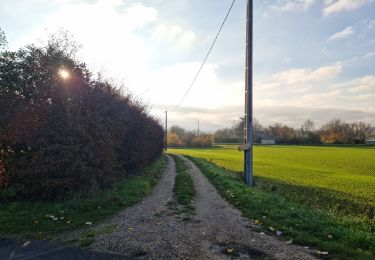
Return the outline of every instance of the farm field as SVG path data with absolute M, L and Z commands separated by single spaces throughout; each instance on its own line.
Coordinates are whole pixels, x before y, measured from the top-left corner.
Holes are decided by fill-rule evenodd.
M 254 174 L 256 178 L 258 189 L 275 192 L 293 201 L 320 208 L 325 208 L 334 213 L 348 215 L 363 216 L 371 221 L 374 217 L 375 199 L 375 147 L 366 146 L 265 146 L 254 146 Z M 226 169 L 239 173 L 243 173 L 243 152 L 239 152 L 234 144 L 212 148 L 192 149 L 167 149 L 171 153 L 182 154 L 204 159 Z

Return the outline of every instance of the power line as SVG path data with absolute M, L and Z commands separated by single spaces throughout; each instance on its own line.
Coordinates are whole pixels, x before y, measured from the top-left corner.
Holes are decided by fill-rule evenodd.
M 199 75 L 209 56 L 223 28 L 232 9 L 236 0 L 233 0 L 233 1 L 223 21 L 215 38 L 207 54 L 194 78 L 186 92 L 182 98 L 176 106 L 173 111 L 177 110 L 178 108 L 186 97 L 195 83 Z

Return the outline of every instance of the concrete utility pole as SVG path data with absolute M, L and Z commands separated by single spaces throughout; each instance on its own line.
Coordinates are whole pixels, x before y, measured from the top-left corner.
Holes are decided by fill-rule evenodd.
M 245 183 L 250 186 L 254 186 L 253 171 L 253 0 L 247 0 L 247 9 L 246 42 L 246 56 L 245 79 L 245 126 L 244 132 L 245 136 L 244 157 L 244 161 Z
M 168 125 L 168 122 L 167 124 L 168 120 L 168 111 L 165 111 L 165 145 L 164 150 L 167 151 L 167 143 L 168 145 L 167 141 L 168 141 L 167 137 L 168 133 L 168 127 L 167 129 Z
M 199 136 L 200 132 L 200 121 L 198 121 L 197 135 Z

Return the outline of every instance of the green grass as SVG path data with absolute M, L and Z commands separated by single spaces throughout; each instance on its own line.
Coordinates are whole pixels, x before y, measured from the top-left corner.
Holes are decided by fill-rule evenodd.
M 282 232 L 281 238 L 287 240 L 292 239 L 293 243 L 317 247 L 320 251 L 328 251 L 331 258 L 336 259 L 373 259 L 375 256 L 375 239 L 373 226 L 367 224 L 350 217 L 343 217 L 337 216 L 326 211 L 316 209 L 290 201 L 277 194 L 267 192 L 257 188 L 251 189 L 243 183 L 242 179 L 237 175 L 229 171 L 219 167 L 202 159 L 190 157 L 206 176 L 215 186 L 221 195 L 232 204 L 243 212 L 243 214 L 255 223 L 260 225 L 266 231 L 273 233 L 278 230 Z
M 327 210 L 338 215 L 349 215 L 361 218 L 365 218 L 374 224 L 375 192 L 375 147 L 365 146 L 266 146 L 258 145 L 254 147 L 254 173 L 258 188 L 276 193 L 292 201 Z M 243 173 L 243 152 L 238 152 L 235 146 L 224 146 L 215 148 L 199 149 L 168 149 L 172 153 L 183 154 L 205 159 L 219 166 L 239 173 Z
M 70 230 L 82 227 L 94 225 L 101 220 L 120 211 L 125 208 L 133 205 L 149 194 L 154 186 L 158 181 L 166 164 L 166 160 L 164 156 L 158 160 L 144 170 L 144 174 L 121 181 L 111 189 L 103 191 L 98 191 L 83 197 L 76 197 L 67 201 L 58 203 L 36 202 L 9 202 L 0 204 L 0 235 L 16 235 L 27 236 L 38 239 L 47 238 L 59 232 Z M 89 244 L 90 237 L 86 237 L 86 244 Z
M 193 180 L 184 161 L 177 156 L 172 155 L 176 165 L 176 173 L 174 190 L 176 201 L 183 207 L 179 210 L 186 215 L 186 219 L 189 219 L 194 212 L 194 208 L 192 204 L 196 196 L 196 190 L 194 186 Z

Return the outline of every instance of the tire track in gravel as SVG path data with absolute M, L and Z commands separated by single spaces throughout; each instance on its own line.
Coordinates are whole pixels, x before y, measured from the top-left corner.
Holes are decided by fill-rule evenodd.
M 100 252 L 106 252 L 149 259 L 231 259 L 235 258 L 242 259 L 314 259 L 309 250 L 294 245 L 290 245 L 271 236 L 261 234 L 253 230 L 250 222 L 241 216 L 241 213 L 226 202 L 191 161 L 181 156 L 191 172 L 197 192 L 197 197 L 194 203 L 197 212 L 191 221 L 185 223 L 169 206 L 175 197 L 173 193 L 175 174 L 175 164 L 171 156 L 167 155 L 168 164 L 164 174 L 151 195 L 138 204 L 123 211 L 114 217 L 106 221 L 102 225 L 114 224 L 119 227 L 111 234 L 106 234 L 97 238 L 91 249 Z
M 295 245 L 291 245 L 272 236 L 256 232 L 253 225 L 249 220 L 242 216 L 241 212 L 233 207 L 221 197 L 213 186 L 204 176 L 195 164 L 186 158 L 181 156 L 183 158 L 190 169 L 198 195 L 195 204 L 197 214 L 196 219 L 200 221 L 200 231 L 205 234 L 202 242 L 205 246 L 204 250 L 207 254 L 207 258 L 218 259 L 233 258 L 233 256 L 244 259 L 316 259 L 311 255 L 312 251 Z M 220 253 L 224 252 L 228 253 L 233 250 L 232 254 L 224 255 Z

